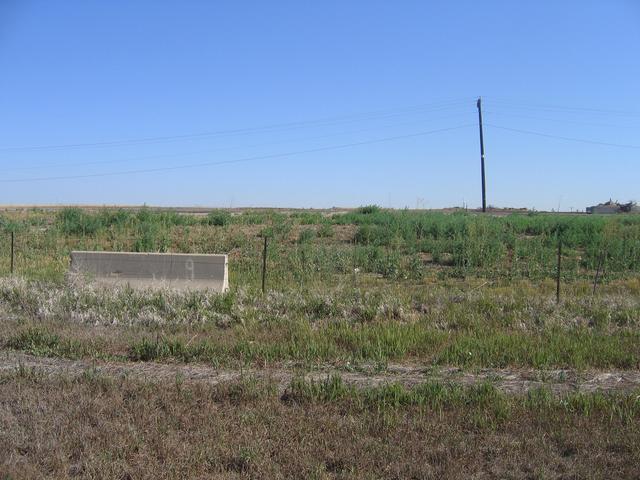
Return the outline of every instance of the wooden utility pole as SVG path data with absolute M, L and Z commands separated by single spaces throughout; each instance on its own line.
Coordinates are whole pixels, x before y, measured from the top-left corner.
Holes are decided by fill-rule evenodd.
M 483 135 L 482 110 L 482 106 L 481 97 L 478 97 L 477 104 L 479 119 L 480 147 L 481 155 L 481 172 L 482 194 L 482 211 L 486 213 L 486 194 L 485 171 L 485 157 Z

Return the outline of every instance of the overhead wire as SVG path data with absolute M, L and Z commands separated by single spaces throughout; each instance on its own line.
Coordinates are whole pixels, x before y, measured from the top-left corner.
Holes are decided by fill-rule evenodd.
M 170 136 L 152 137 L 106 142 L 82 143 L 0 148 L 0 152 L 66 149 L 89 147 L 129 146 L 168 141 L 175 141 L 193 138 L 218 137 L 284 131 L 309 127 L 325 127 L 363 121 L 386 119 L 409 114 L 433 112 L 460 108 L 466 104 L 466 100 L 455 100 L 387 110 L 381 110 L 357 114 L 337 116 L 320 119 L 275 124 L 258 127 L 214 131 Z M 460 126 L 402 135 L 386 137 L 379 139 L 313 148 L 290 152 L 246 157 L 238 159 L 212 162 L 205 162 L 97 173 L 5 179 L 0 182 L 6 183 L 104 177 L 110 176 L 157 172 L 220 165 L 291 156 L 395 140 L 462 128 L 476 124 L 466 124 Z M 142 156 L 131 158 L 67 164 L 46 164 L 37 166 L 13 168 L 15 170 L 24 170 L 130 162 L 158 158 L 167 158 L 210 153 L 240 147 L 227 147 L 210 150 L 195 152 Z M 568 141 L 623 148 L 638 149 L 640 145 L 625 144 L 558 135 L 542 132 L 503 126 L 485 122 L 486 126 L 512 132 Z M 562 109 L 566 112 L 593 112 L 634 115 L 635 112 L 574 107 L 540 105 L 533 107 L 497 99 L 492 99 L 498 109 L 507 108 L 540 109 Z M 305 141 L 361 132 L 373 129 L 361 129 L 356 131 L 332 133 L 313 137 L 295 139 L 292 141 Z M 536 117 L 527 117 L 533 119 L 574 123 L 585 123 L 562 119 L 547 119 Z M 272 144 L 289 143 L 289 140 L 248 146 L 254 148 Z M 498 114 L 526 117 L 528 116 L 498 112 Z M 429 119 L 403 124 L 420 123 Z
M 465 105 L 468 99 L 417 105 L 387 110 L 381 110 L 355 114 L 330 117 L 319 119 L 280 123 L 255 127 L 208 131 L 175 135 L 147 137 L 112 141 L 41 145 L 4 147 L 0 147 L 0 152 L 32 151 L 103 147 L 118 147 L 186 140 L 200 138 L 231 136 L 296 129 L 308 127 L 329 126 L 366 120 L 389 118 L 406 114 L 444 110 Z
M 483 97 L 483 99 L 488 99 L 495 105 L 526 110 L 534 110 L 554 112 L 562 112 L 576 114 L 585 114 L 589 113 L 594 114 L 628 116 L 640 116 L 640 111 L 607 109 L 588 107 L 560 105 L 554 104 L 545 104 L 506 100 L 490 96 L 488 97 Z
M 618 128 L 640 128 L 640 125 L 618 125 L 599 123 L 579 121 L 580 120 L 573 120 L 562 118 L 552 118 L 518 114 L 500 111 L 498 106 L 498 110 L 487 110 L 483 109 L 483 113 L 494 115 L 512 117 L 529 119 L 561 123 L 566 123 L 579 125 L 603 127 Z
M 598 141 L 586 139 L 571 137 L 557 135 L 527 130 L 515 128 L 501 126 L 485 122 L 484 125 L 503 130 L 525 134 L 551 138 L 569 141 L 615 147 L 635 149 L 640 149 L 640 145 L 632 145 Z
M 108 177 L 113 176 L 171 171 L 246 162 L 287 157 L 304 154 L 335 150 L 353 147 L 411 138 L 475 126 L 475 123 L 467 124 L 433 130 L 418 132 L 409 134 L 386 137 L 371 140 L 341 144 L 288 152 L 256 156 L 230 160 L 188 164 L 160 167 L 88 174 L 55 176 L 43 177 L 8 179 L 1 179 L 0 183 L 12 183 L 74 179 Z
M 175 158 L 187 156 L 208 154 L 216 152 L 236 149 L 241 148 L 258 148 L 266 146 L 306 141 L 360 133 L 375 130 L 382 128 L 395 128 L 401 126 L 414 125 L 427 122 L 466 115 L 471 112 L 464 112 L 455 114 L 428 118 L 410 122 L 406 122 L 382 125 L 369 128 L 354 130 L 337 132 L 321 135 L 283 140 L 272 142 L 263 142 L 258 144 L 223 147 L 196 151 L 131 157 L 126 158 L 68 163 L 45 163 L 29 166 L 10 166 L 2 169 L 5 171 L 16 171 L 35 170 L 70 167 L 81 167 L 86 166 L 136 162 L 142 160 L 147 160 L 167 158 Z

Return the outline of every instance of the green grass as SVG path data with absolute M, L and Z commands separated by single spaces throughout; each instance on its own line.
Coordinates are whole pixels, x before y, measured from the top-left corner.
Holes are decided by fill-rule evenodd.
M 563 241 L 563 279 L 592 278 L 601 260 L 605 274 L 602 281 L 632 275 L 640 269 L 640 215 L 581 215 L 515 214 L 499 217 L 460 212 L 448 213 L 385 210 L 375 206 L 368 206 L 346 213 L 329 216 L 313 211 L 285 213 L 262 210 L 249 210 L 237 215 L 223 210 L 214 211 L 203 217 L 142 208 L 137 212 L 119 209 L 106 209 L 90 212 L 77 208 L 63 209 L 55 215 L 37 211 L 0 217 L 0 231 L 16 231 L 16 267 L 21 274 L 34 278 L 61 279 L 66 268 L 65 258 L 71 249 L 188 252 L 205 253 L 237 251 L 232 264 L 236 282 L 244 285 L 259 283 L 261 235 L 271 236 L 269 280 L 272 288 L 292 288 L 302 281 L 331 282 L 331 277 L 351 272 L 354 268 L 392 278 L 421 278 L 435 276 L 544 279 L 555 275 L 558 235 Z M 0 242 L 0 270 L 8 271 L 8 242 Z M 354 228 L 349 237 L 336 238 L 335 229 L 347 226 Z M 427 255 L 431 260 L 422 262 L 421 255 Z
M 496 421 L 504 420 L 511 417 L 512 410 L 520 411 L 524 409 L 537 414 L 552 411 L 561 411 L 582 416 L 603 415 L 614 416 L 626 422 L 636 421 L 640 416 L 640 402 L 637 391 L 627 394 L 589 393 L 575 392 L 556 397 L 545 387 L 531 390 L 525 395 L 508 395 L 503 393 L 490 383 L 483 383 L 471 386 L 464 386 L 439 382 L 426 382 L 411 388 L 395 383 L 365 388 L 347 384 L 337 375 L 333 375 L 322 381 L 311 381 L 300 378 L 294 379 L 284 397 L 285 401 L 303 403 L 311 402 L 322 403 L 338 403 L 347 404 L 350 409 L 361 410 L 373 410 L 378 412 L 391 411 L 408 407 L 422 407 L 432 411 L 438 411 L 465 408 L 471 417 L 480 412 L 486 414 L 485 420 Z
M 0 230 L 16 232 L 16 270 L 19 277 L 0 279 L 0 307 L 11 315 L 18 329 L 3 335 L 2 341 L 9 346 L 42 355 L 83 356 L 120 354 L 138 360 L 171 359 L 229 364 L 292 361 L 310 364 L 321 362 L 387 362 L 411 359 L 468 368 L 514 366 L 537 368 L 635 368 L 639 367 L 640 285 L 640 216 L 564 216 L 544 214 L 517 214 L 499 217 L 472 214 L 395 211 L 369 206 L 335 215 L 315 211 L 281 212 L 254 209 L 239 213 L 220 210 L 201 217 L 141 208 L 137 211 L 65 209 L 54 215 L 39 211 L 0 216 Z M 63 283 L 71 249 L 229 253 L 231 291 L 223 296 L 204 292 L 137 291 L 127 288 L 109 290 Z M 115 340 L 93 343 L 63 327 L 76 324 L 80 330 L 101 326 L 117 332 Z M 563 239 L 562 302 L 555 304 L 553 282 L 558 234 Z M 269 235 L 267 295 L 260 294 L 263 235 Z M 0 241 L 0 270 L 8 271 L 8 243 Z M 602 258 L 602 273 L 597 293 L 591 294 L 595 269 Z
M 7 339 L 6 346 L 13 349 L 20 350 L 38 356 L 76 358 L 90 356 L 95 352 L 86 343 L 73 339 L 64 339 L 44 328 L 28 328 Z
M 262 294 L 252 290 L 234 289 L 222 295 L 203 291 L 179 292 L 158 290 L 102 289 L 89 286 L 58 286 L 14 278 L 0 280 L 0 308 L 12 319 L 2 325 L 2 339 L 7 346 L 37 354 L 74 357 L 117 355 L 143 361 L 172 359 L 186 362 L 199 361 L 222 365 L 259 364 L 292 361 L 309 365 L 328 362 L 377 363 L 409 361 L 474 368 L 494 367 L 634 369 L 640 367 L 640 284 L 633 279 L 603 287 L 601 294 L 593 298 L 589 284 L 573 283 L 565 292 L 567 299 L 557 305 L 553 298 L 553 285 L 539 287 L 523 281 L 469 288 L 466 282 L 447 282 L 427 288 L 387 283 L 360 288 L 335 286 L 332 290 L 307 290 Z
M 384 324 L 363 325 L 356 327 L 342 323 L 319 329 L 312 329 L 300 322 L 277 331 L 251 330 L 218 340 L 214 335 L 196 340 L 183 334 L 144 335 L 138 339 L 125 340 L 123 346 L 129 359 L 136 361 L 150 361 L 175 360 L 182 362 L 204 362 L 220 365 L 234 366 L 246 363 L 261 365 L 289 361 L 310 365 L 329 362 L 342 364 L 381 363 L 411 359 L 426 363 L 472 368 L 526 367 L 539 369 L 568 368 L 636 369 L 640 367 L 640 334 L 627 332 L 604 335 L 587 331 L 571 330 L 546 331 L 542 333 L 487 331 L 482 333 L 464 332 L 449 333 L 420 325 Z M 5 346 L 37 355 L 73 358 L 86 357 L 108 357 L 109 353 L 98 341 L 60 335 L 51 329 L 30 327 L 9 337 Z
M 180 338 L 144 339 L 130 345 L 130 357 L 135 360 L 152 360 L 175 359 L 181 361 L 203 361 L 218 364 L 230 364 L 245 362 L 259 364 L 288 361 L 295 361 L 310 365 L 328 362 L 352 363 L 387 362 L 413 359 L 428 363 L 468 368 L 507 367 L 552 368 L 571 368 L 580 369 L 593 368 L 636 369 L 640 367 L 640 333 L 605 335 L 567 331 L 541 334 L 490 332 L 480 334 L 448 334 L 437 330 L 398 326 L 368 326 L 355 329 L 347 326 L 342 326 L 313 331 L 292 331 L 288 339 L 260 341 L 245 337 L 231 343 L 220 343 L 212 339 L 189 344 Z

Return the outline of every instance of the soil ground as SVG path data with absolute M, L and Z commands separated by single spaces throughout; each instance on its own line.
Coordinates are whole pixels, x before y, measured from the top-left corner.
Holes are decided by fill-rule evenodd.
M 278 368 L 219 369 L 203 364 L 176 364 L 152 362 L 109 362 L 40 357 L 3 349 L 0 353 L 0 372 L 9 372 L 19 368 L 27 368 L 45 375 L 79 375 L 89 370 L 108 376 L 122 376 L 155 381 L 177 381 L 194 382 L 214 385 L 239 380 L 244 376 L 273 381 L 283 392 L 295 377 L 303 377 L 307 380 L 321 381 L 332 375 L 339 375 L 345 383 L 361 388 L 372 387 L 395 382 L 408 388 L 430 380 L 467 386 L 489 382 L 504 393 L 513 394 L 525 394 L 531 389 L 546 387 L 556 396 L 572 392 L 614 392 L 627 393 L 640 388 L 640 371 L 600 371 L 580 372 L 572 370 L 483 369 L 475 371 L 466 371 L 451 367 L 446 368 L 412 364 L 390 364 L 381 372 L 372 367 L 351 371 L 324 366 L 304 373 L 293 366 L 282 365 Z

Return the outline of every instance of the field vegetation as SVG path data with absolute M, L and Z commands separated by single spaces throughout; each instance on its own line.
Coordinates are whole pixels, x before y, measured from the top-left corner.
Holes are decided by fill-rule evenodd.
M 198 364 L 224 369 L 286 369 L 304 372 L 330 367 L 337 372 L 384 372 L 394 365 L 418 365 L 425 369 L 452 368 L 476 372 L 491 369 L 534 372 L 543 379 L 547 371 L 638 372 L 640 358 L 640 216 L 598 216 L 521 213 L 502 216 L 389 210 L 367 206 L 347 212 L 319 211 L 220 210 L 197 216 L 165 211 L 69 208 L 54 212 L 27 210 L 0 215 L 0 349 L 41 357 L 104 362 Z M 472 387 L 429 380 L 412 388 L 393 383 L 365 389 L 344 383 L 339 374 L 317 383 L 295 378 L 283 392 L 267 381 L 250 378 L 217 386 L 115 378 L 89 371 L 80 376 L 42 374 L 23 367 L 0 376 L 0 451 L 9 452 L 0 463 L 8 478 L 38 477 L 137 478 L 213 477 L 266 478 L 400 478 L 467 477 L 479 471 L 489 476 L 522 478 L 579 477 L 631 477 L 640 458 L 639 391 L 554 394 L 544 387 L 515 395 L 505 394 L 489 381 Z M 127 287 L 101 288 L 66 278 L 70 250 L 228 253 L 231 290 L 223 295 L 205 291 L 135 290 Z M 268 238 L 267 292 L 260 292 L 263 239 Z M 562 242 L 561 299 L 556 303 L 555 282 L 558 242 Z M 10 275 L 10 232 L 15 239 L 14 275 Z
M 468 367 L 597 368 L 638 369 L 640 354 L 640 216 L 567 216 L 543 214 L 516 214 L 503 217 L 386 210 L 371 205 L 345 213 L 249 210 L 241 212 L 213 211 L 202 217 L 148 209 L 87 211 L 77 208 L 64 209 L 54 214 L 32 210 L 0 218 L 5 237 L 14 231 L 16 275 L 0 280 L 0 304 L 7 315 L 3 326 L 5 343 L 13 348 L 58 355 L 151 360 L 203 361 L 223 365 L 292 361 L 310 366 L 326 362 L 346 364 L 395 362 L 410 359 L 428 363 Z M 65 282 L 69 251 L 74 249 L 230 253 L 231 291 L 222 295 L 205 292 L 137 291 L 125 287 L 108 289 Z M 554 297 L 558 241 L 563 241 L 562 301 L 557 305 Z M 263 236 L 269 236 L 267 294 L 260 293 Z M 6 274 L 10 258 L 6 240 L 0 253 Z M 592 287 L 598 270 L 599 286 Z
M 466 478 L 474 476 L 502 478 L 633 478 L 637 473 L 640 405 L 633 397 L 601 394 L 574 394 L 558 399 L 542 388 L 522 397 L 506 396 L 488 384 L 467 388 L 430 383 L 408 390 L 396 385 L 353 390 L 334 377 L 318 384 L 295 380 L 283 394 L 270 384 L 249 377 L 215 387 L 184 384 L 179 379 L 168 383 L 139 382 L 130 379 L 105 377 L 90 371 L 78 377 L 42 375 L 24 368 L 13 373 L 0 376 L 3 427 L 0 433 L 1 468 L 5 478 L 314 478 Z
M 640 216 L 606 216 L 532 214 L 514 214 L 506 216 L 479 216 L 461 211 L 451 214 L 431 212 L 391 211 L 370 206 L 346 213 L 332 214 L 317 211 L 283 212 L 263 210 L 249 210 L 236 214 L 221 210 L 198 216 L 142 208 L 136 212 L 121 209 L 90 212 L 77 208 L 63 209 L 53 216 L 46 212 L 33 211 L 0 217 L 0 230 L 6 237 L 12 230 L 16 236 L 16 268 L 25 277 L 61 281 L 66 271 L 69 251 L 73 249 L 208 253 L 229 252 L 233 259 L 232 275 L 236 285 L 255 286 L 260 268 L 261 236 L 270 237 L 270 289 L 298 288 L 306 282 L 317 281 L 331 283 L 331 277 L 352 273 L 354 268 L 364 273 L 378 274 L 386 278 L 420 280 L 424 277 L 455 278 L 477 277 L 540 280 L 552 277 L 555 271 L 557 243 L 562 240 L 565 280 L 591 278 L 600 264 L 609 279 L 628 276 L 640 270 Z M 9 272 L 9 242 L 0 242 L 0 269 Z

